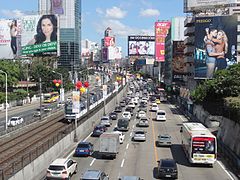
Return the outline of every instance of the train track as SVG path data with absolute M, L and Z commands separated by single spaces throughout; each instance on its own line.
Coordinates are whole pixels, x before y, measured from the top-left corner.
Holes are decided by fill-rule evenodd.
M 0 142 L 0 167 L 3 168 L 7 166 L 18 159 L 18 158 L 31 151 L 36 145 L 40 144 L 58 133 L 66 128 L 66 124 L 59 122 L 63 118 L 63 114 L 61 112 L 60 115 L 58 115 L 51 120 L 46 120 L 28 127 L 21 132 L 14 136 L 14 135 L 7 139 Z

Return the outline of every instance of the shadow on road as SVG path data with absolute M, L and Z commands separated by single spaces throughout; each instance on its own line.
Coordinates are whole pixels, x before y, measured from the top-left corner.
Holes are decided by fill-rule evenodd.
M 189 163 L 183 150 L 181 144 L 173 144 L 171 147 L 171 151 L 173 158 L 176 162 L 176 163 L 184 166 L 191 167 L 191 164 Z

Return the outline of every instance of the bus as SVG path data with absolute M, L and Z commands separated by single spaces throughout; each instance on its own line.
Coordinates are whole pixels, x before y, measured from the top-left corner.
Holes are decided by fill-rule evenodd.
M 212 166 L 215 162 L 217 158 L 217 142 L 216 138 L 203 124 L 199 123 L 195 123 L 185 122 L 187 123 L 183 123 L 183 125 L 180 130 L 181 134 L 182 141 L 181 143 L 184 151 L 188 159 L 191 164 L 204 164 Z
M 59 98 L 60 97 L 58 92 L 49 92 L 51 93 L 47 93 L 43 94 L 43 97 L 44 101 L 42 102 L 47 103 L 57 102 Z

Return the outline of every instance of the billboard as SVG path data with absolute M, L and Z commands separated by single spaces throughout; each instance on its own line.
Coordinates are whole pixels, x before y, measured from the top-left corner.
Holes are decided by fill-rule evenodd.
M 59 15 L 62 14 L 60 15 L 64 14 L 63 4 L 63 0 L 51 0 L 51 10 L 52 14 L 57 14 Z
M 128 55 L 131 56 L 154 56 L 155 36 L 128 36 Z
M 104 47 L 115 46 L 115 37 L 104 37 Z
M 185 75 L 186 74 L 184 70 L 185 66 L 184 57 L 184 50 L 185 46 L 183 41 L 173 41 L 173 45 L 172 66 L 172 74 L 173 80 L 174 82 L 179 81 L 183 81 L 183 75 Z
M 108 49 L 109 48 L 106 47 L 102 48 L 102 62 L 108 62 Z
M 217 16 L 213 17 L 196 17 L 195 22 L 195 27 L 198 31 L 195 31 L 195 45 L 194 54 L 195 74 L 195 78 L 213 78 L 213 74 L 218 70 L 226 69 L 230 65 L 235 64 L 237 61 L 236 55 L 237 41 L 237 16 Z
M 217 6 L 228 5 L 236 3 L 238 3 L 238 0 L 185 0 L 185 8 L 187 11 L 191 11 L 200 9 L 204 7 L 209 7 L 213 6 L 211 7 Z
M 41 16 L 37 15 L 33 15 L 31 16 L 24 16 L 22 19 L 21 24 L 22 30 L 21 37 L 22 55 L 39 54 L 39 53 L 44 54 L 50 54 L 57 55 L 58 43 L 58 20 L 56 16 L 54 15 L 43 15 Z
M 171 22 L 167 21 L 162 21 L 164 22 L 155 22 L 155 57 L 156 61 L 160 62 L 164 62 L 165 60 L 165 39 L 168 33 L 169 29 L 171 25 Z
M 20 56 L 21 47 L 20 43 L 21 37 L 20 33 L 21 31 L 21 24 L 19 20 L 0 20 L 0 58 L 3 59 L 13 59 L 18 57 L 19 56 Z
M 115 47 L 115 59 L 122 59 L 122 47 L 121 47 L 117 46 L 119 47 Z

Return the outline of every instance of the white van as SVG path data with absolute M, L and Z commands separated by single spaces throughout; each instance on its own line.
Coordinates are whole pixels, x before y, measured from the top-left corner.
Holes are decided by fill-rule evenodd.
M 159 121 L 166 121 L 166 112 L 163 110 L 158 110 L 156 114 L 156 120 Z

